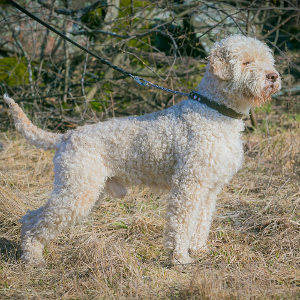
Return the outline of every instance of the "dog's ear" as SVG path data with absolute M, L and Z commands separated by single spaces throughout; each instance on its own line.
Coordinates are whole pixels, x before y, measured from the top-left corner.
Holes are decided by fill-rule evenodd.
M 232 79 L 233 75 L 233 73 L 229 62 L 228 61 L 228 54 L 225 46 L 218 45 L 214 47 L 213 48 L 209 56 L 210 65 L 212 69 L 213 73 L 221 79 L 227 81 Z

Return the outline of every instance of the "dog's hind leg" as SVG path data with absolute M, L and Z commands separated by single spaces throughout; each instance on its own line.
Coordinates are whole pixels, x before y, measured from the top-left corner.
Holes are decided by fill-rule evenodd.
M 55 238 L 60 231 L 79 221 L 86 216 L 87 216 L 104 187 L 107 176 L 105 167 L 90 158 L 85 157 L 81 157 L 80 164 L 77 157 L 71 153 L 68 157 L 67 161 L 57 154 L 55 165 L 55 176 L 54 189 L 47 203 L 39 209 L 28 213 L 21 219 L 22 227 L 22 247 L 23 253 L 22 257 L 26 262 L 37 265 L 44 265 L 43 254 L 43 250 L 44 244 Z

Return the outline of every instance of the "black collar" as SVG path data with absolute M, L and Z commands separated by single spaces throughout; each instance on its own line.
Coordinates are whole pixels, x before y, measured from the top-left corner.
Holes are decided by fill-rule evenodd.
M 221 114 L 228 117 L 235 119 L 241 119 L 244 115 L 240 113 L 239 113 L 232 109 L 225 106 L 226 105 L 216 103 L 201 95 L 194 91 L 192 91 L 189 95 L 189 99 L 198 101 L 199 102 L 213 109 L 218 111 Z

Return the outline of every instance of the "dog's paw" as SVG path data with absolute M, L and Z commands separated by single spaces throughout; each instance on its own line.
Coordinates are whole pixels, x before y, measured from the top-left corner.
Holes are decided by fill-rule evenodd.
M 172 257 L 171 258 L 171 263 L 174 265 L 182 265 L 180 266 L 190 265 L 194 263 L 194 259 L 190 257 L 188 253 L 184 254 L 180 253 L 173 253 Z
M 41 257 L 34 257 L 26 255 L 22 255 L 21 258 L 25 263 L 27 266 L 34 267 L 40 269 L 44 269 L 46 266 L 46 261 Z
M 195 245 L 197 246 L 190 246 L 190 250 L 189 248 L 191 254 L 194 256 L 198 256 L 205 253 L 209 251 L 208 247 L 206 246 L 208 245 L 200 246 L 199 246 Z
M 46 263 L 43 256 L 44 245 L 37 240 L 34 240 L 32 237 L 28 236 L 30 237 L 25 237 L 22 244 L 22 248 L 23 252 L 22 251 L 21 259 L 27 264 L 25 265 L 32 266 L 38 268 L 44 268 L 46 265 Z

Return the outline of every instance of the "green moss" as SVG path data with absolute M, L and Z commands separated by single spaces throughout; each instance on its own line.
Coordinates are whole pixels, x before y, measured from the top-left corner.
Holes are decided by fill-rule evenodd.
M 96 102 L 90 102 L 90 104 L 93 110 L 100 112 L 104 111 L 103 110 L 103 108 L 101 104 L 102 103 Z
M 300 114 L 293 114 L 289 116 L 288 119 L 290 122 L 295 122 L 295 121 L 299 123 L 300 123 Z
M 206 68 L 206 64 L 200 64 L 195 67 L 199 70 L 202 70 Z
M 119 17 L 124 17 L 131 14 L 131 0 L 121 0 L 120 3 L 120 8 L 121 10 L 119 14 Z M 133 9 L 135 12 L 137 8 L 139 9 L 151 4 L 151 1 L 135 1 L 133 2 L 134 6 Z
M 256 106 L 255 111 L 260 112 L 265 112 L 270 113 L 272 110 L 272 106 L 271 102 L 268 102 L 263 105 L 259 107 L 257 107 Z
M 9 85 L 12 86 L 20 85 L 29 84 L 29 76 L 27 71 L 27 67 L 26 60 L 23 56 L 20 60 L 14 57 L 5 57 L 7 58 L 0 59 L 0 82 L 4 82 Z
M 199 75 L 192 75 L 188 77 L 190 78 L 188 79 L 190 80 L 186 81 L 186 78 L 181 78 L 180 81 L 183 85 L 187 85 L 185 86 L 190 90 L 194 90 L 196 89 L 198 85 L 201 81 L 203 77 Z
M 138 65 L 140 65 L 140 67 L 145 67 L 145 65 L 151 66 L 150 65 L 149 61 L 148 61 L 144 59 L 143 58 L 142 62 L 138 59 L 134 58 L 130 60 L 132 61 L 130 62 L 134 63 Z

